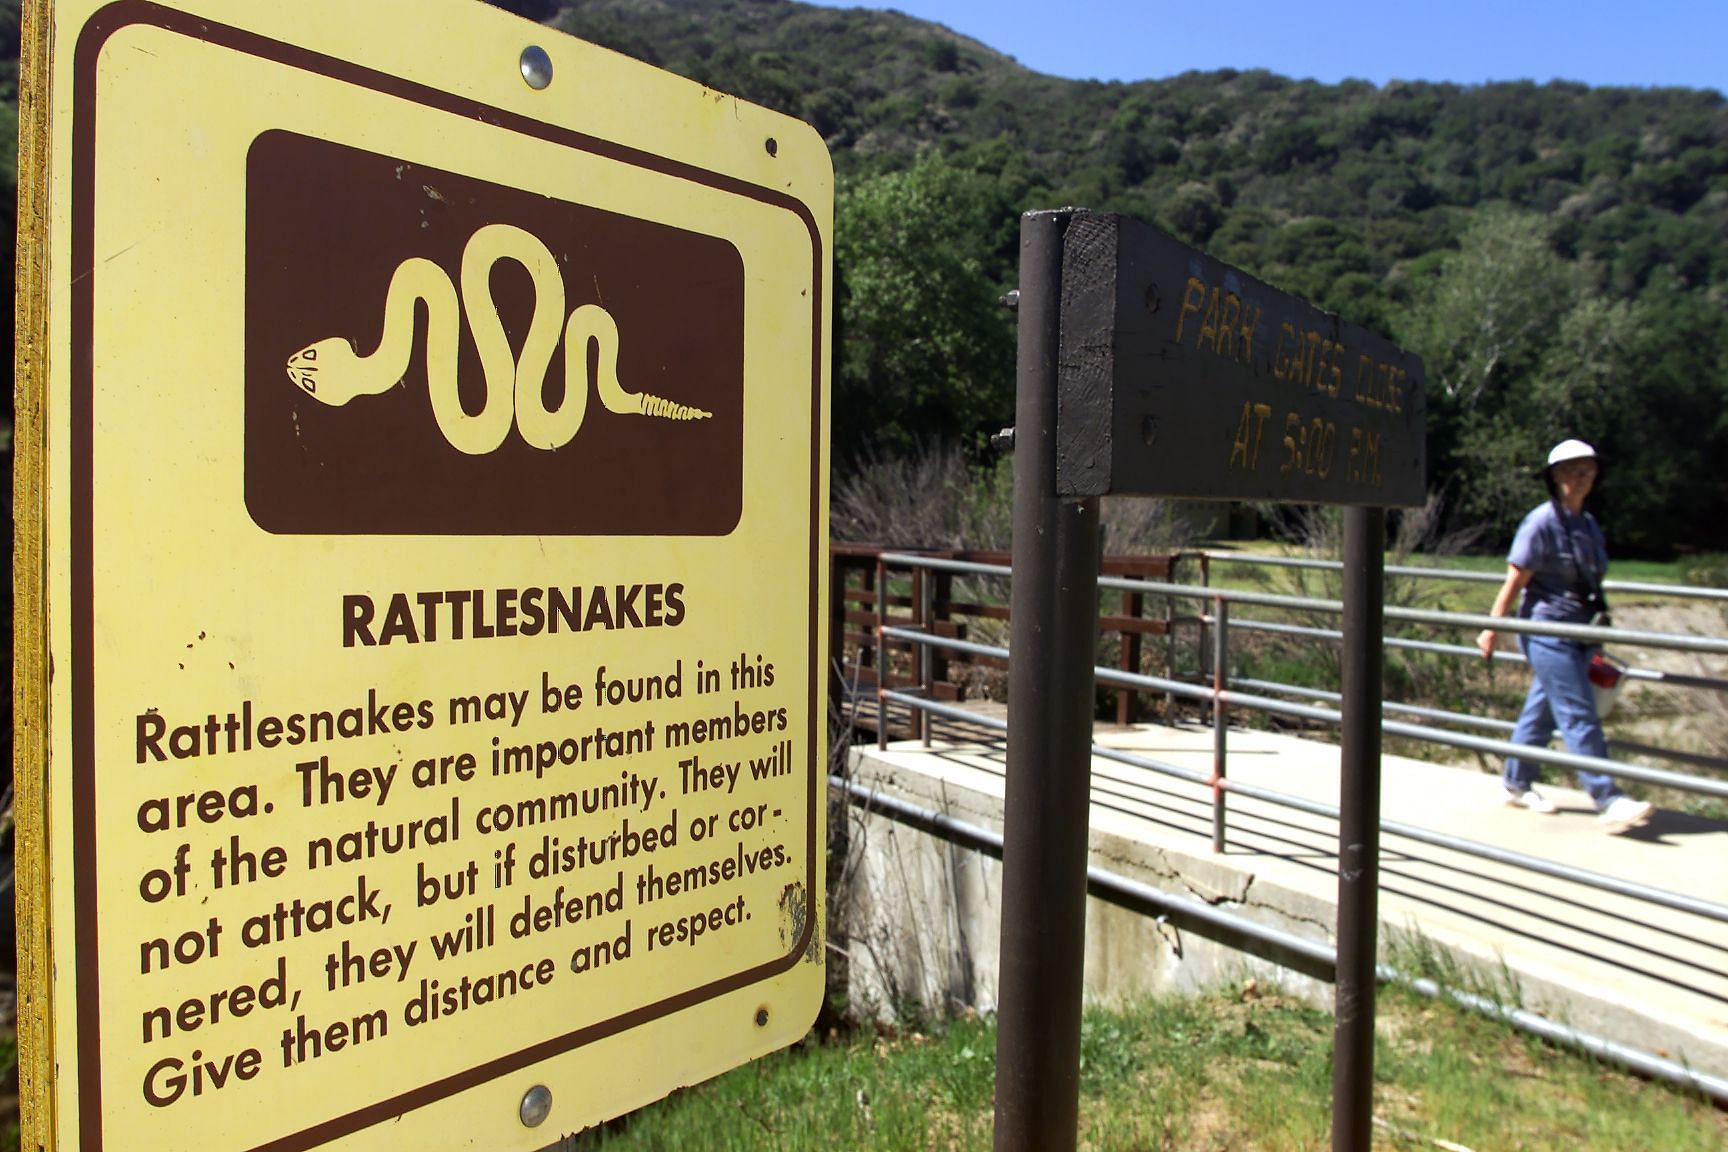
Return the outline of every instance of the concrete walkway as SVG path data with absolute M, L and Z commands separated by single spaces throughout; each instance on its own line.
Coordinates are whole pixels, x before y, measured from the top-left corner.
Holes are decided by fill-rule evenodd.
M 1510 980 L 1521 1007 L 1721 1077 L 1728 1077 L 1728 924 L 1388 833 L 1382 837 L 1380 911 L 1383 939 L 1414 932 L 1460 965 L 1503 985 Z M 1213 855 L 1210 788 L 1096 757 L 1092 765 L 1093 863 L 1115 869 L 1140 844 L 1162 872 L 1174 868 L 1187 889 L 1228 907 L 1253 890 L 1257 902 L 1284 903 L 1291 922 L 1318 925 L 1308 934 L 1331 941 L 1336 899 L 1336 820 L 1233 794 L 1229 799 L 1227 852 Z M 1562 811 L 1546 816 L 1507 807 L 1496 775 L 1387 755 L 1382 766 L 1382 818 L 1728 906 L 1728 824 L 1660 810 L 1647 827 L 1616 837 L 1599 831 L 1588 797 L 1571 787 L 1545 786 Z M 939 744 L 928 750 L 914 741 L 854 751 L 858 778 L 925 803 L 937 795 L 956 815 L 998 828 L 1006 753 L 999 739 L 938 721 Z M 1271 733 L 1231 729 L 1228 735 L 1228 778 L 1325 804 L 1338 804 L 1338 747 Z M 1213 736 L 1209 727 L 1100 726 L 1097 744 L 1200 773 L 1211 773 Z

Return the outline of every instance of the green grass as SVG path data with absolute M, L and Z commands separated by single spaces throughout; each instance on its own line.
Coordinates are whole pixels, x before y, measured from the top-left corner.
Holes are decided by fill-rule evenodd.
M 1263 997 L 1232 992 L 1143 1003 L 1120 1012 L 1089 1011 L 1084 1020 L 1081 1057 L 1080 1147 L 1099 1152 L 1251 1150 L 1320 1152 L 1330 1146 L 1332 1017 L 1274 993 Z M 1377 1014 L 1375 1148 L 1431 1148 L 1438 1139 L 1468 1148 L 1560 1152 L 1660 1148 L 1667 1152 L 1715 1152 L 1728 1144 L 1728 1114 L 1675 1089 L 1640 1080 L 1520 1035 L 1500 1024 L 1398 988 L 1383 989 Z M 994 1030 L 989 1021 L 965 1018 L 936 1033 L 869 1033 L 806 1043 L 691 1089 L 575 1141 L 578 1149 L 821 1150 L 990 1149 L 992 1140 Z

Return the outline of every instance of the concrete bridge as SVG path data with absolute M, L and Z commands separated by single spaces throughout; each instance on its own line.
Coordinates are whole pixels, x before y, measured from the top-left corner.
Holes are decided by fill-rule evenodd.
M 1617 837 L 1599 831 L 1588 797 L 1569 787 L 1544 787 L 1562 810 L 1550 816 L 1507 807 L 1496 775 L 1389 755 L 1383 761 L 1382 820 L 1468 839 L 1496 849 L 1660 889 L 1707 910 L 1669 907 L 1388 832 L 1382 836 L 1380 960 L 1408 972 L 1419 963 L 1449 971 L 1463 984 L 1584 1034 L 1690 1069 L 1728 1089 L 1728 924 L 1708 913 L 1728 902 L 1728 823 L 1662 811 L 1645 827 Z M 1211 787 L 1094 756 L 1091 783 L 1091 861 L 1098 869 L 1329 946 L 1336 921 L 1337 822 L 1311 810 L 1230 794 L 1226 851 L 1214 854 Z M 995 1008 L 1001 865 L 989 856 L 872 812 L 855 800 L 849 810 L 849 868 L 831 914 L 837 945 L 845 949 L 853 1001 L 882 1012 L 916 1002 L 938 1011 Z M 1330 1006 L 1331 986 L 1095 897 L 1088 902 L 1086 977 L 1088 995 L 1101 1001 L 1257 978 Z M 849 767 L 853 787 L 1000 833 L 1006 752 L 1000 732 L 938 720 L 929 748 L 917 739 L 851 749 Z M 1335 745 L 1266 732 L 1231 729 L 1229 779 L 1324 806 L 1338 803 L 1339 751 Z M 1099 725 L 1094 742 L 1206 776 L 1212 771 L 1213 732 L 1208 726 Z M 982 718 L 1001 720 L 1000 706 L 970 705 Z

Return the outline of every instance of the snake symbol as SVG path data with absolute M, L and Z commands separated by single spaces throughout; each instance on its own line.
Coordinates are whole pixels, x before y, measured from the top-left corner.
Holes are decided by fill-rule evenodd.
M 486 387 L 486 403 L 477 415 L 465 412 L 458 393 L 457 370 L 460 323 L 456 288 L 440 265 L 418 256 L 404 260 L 394 269 L 385 300 L 383 332 L 373 353 L 361 357 L 348 339 L 336 335 L 310 344 L 288 357 L 286 368 L 291 383 L 324 404 L 340 407 L 357 396 L 382 394 L 403 380 L 413 348 L 415 300 L 424 301 L 428 312 L 426 347 L 428 386 L 434 418 L 449 444 L 467 455 L 486 455 L 501 446 L 513 422 L 530 446 L 548 451 L 573 439 L 586 414 L 590 384 L 587 351 L 590 340 L 598 344 L 596 391 L 606 411 L 684 421 L 708 419 L 712 413 L 645 393 L 625 391 L 616 376 L 619 336 L 616 320 L 601 305 L 583 304 L 564 316 L 565 288 L 556 260 L 543 242 L 522 228 L 491 223 L 478 229 L 465 244 L 460 269 L 461 307 L 479 353 Z M 520 357 L 514 357 L 488 285 L 492 266 L 501 259 L 512 259 L 528 270 L 535 288 L 535 307 Z M 543 398 L 544 377 L 561 338 L 564 346 L 565 390 L 558 408 L 548 411 Z

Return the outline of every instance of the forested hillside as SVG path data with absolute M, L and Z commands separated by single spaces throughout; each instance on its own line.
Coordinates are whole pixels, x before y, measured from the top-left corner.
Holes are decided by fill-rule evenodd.
M 1131 213 L 1353 321 L 1387 332 L 1425 355 L 1430 375 L 1431 477 L 1457 522 L 1485 521 L 1501 537 L 1540 492 L 1526 465 L 1563 434 L 1596 440 L 1610 462 L 1599 503 L 1620 551 L 1728 544 L 1728 103 L 1713 91 L 1597 89 L 1576 85 L 1299 83 L 1263 71 L 1199 73 L 1140 83 L 1073 82 L 1038 75 L 980 44 L 895 13 L 819 9 L 780 0 L 585 0 L 563 6 L 556 22 L 576 34 L 809 120 L 828 138 L 840 177 L 837 249 L 843 342 L 836 372 L 836 442 L 844 451 L 931 435 L 978 436 L 1009 415 L 1010 331 L 994 300 L 1011 282 L 1018 211 L 1073 204 Z
M 1455 523 L 1486 523 L 1501 538 L 1540 491 L 1528 464 L 1561 435 L 1595 440 L 1609 461 L 1598 503 L 1618 554 L 1728 545 L 1728 101 L 1715 91 L 1596 89 L 1570 84 L 1313 84 L 1262 71 L 1197 73 L 1138 83 L 1075 82 L 1038 75 L 979 43 L 896 13 L 822 9 L 783 0 L 503 0 L 499 5 L 813 123 L 830 142 L 838 174 L 835 444 L 842 463 L 865 449 L 898 449 L 929 437 L 974 443 L 1012 416 L 1012 319 L 996 302 L 1011 283 L 1019 212 L 1071 204 L 1130 213 L 1422 353 L 1430 371 L 1430 484 L 1444 492 Z

